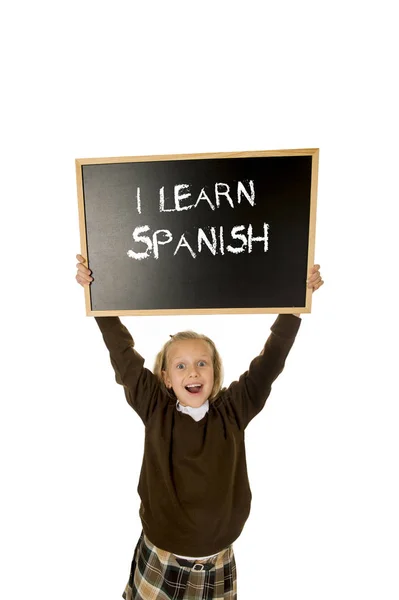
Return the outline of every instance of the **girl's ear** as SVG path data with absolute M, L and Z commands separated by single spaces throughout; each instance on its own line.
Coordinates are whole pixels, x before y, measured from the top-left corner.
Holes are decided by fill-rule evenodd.
M 164 383 L 165 383 L 165 385 L 168 389 L 172 387 L 171 381 L 170 380 L 168 376 L 166 371 L 161 371 Z

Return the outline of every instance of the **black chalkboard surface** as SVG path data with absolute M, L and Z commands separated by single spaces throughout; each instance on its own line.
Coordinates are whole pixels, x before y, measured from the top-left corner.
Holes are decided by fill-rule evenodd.
M 311 312 L 311 293 L 306 289 L 307 270 L 313 265 L 318 165 L 318 149 L 276 151 L 83 159 L 76 159 L 76 166 L 82 255 L 86 256 L 95 281 L 86 290 L 86 315 L 162 314 L 250 312 Z

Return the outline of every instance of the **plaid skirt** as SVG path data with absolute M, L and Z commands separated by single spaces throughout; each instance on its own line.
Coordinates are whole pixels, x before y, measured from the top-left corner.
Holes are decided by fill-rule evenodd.
M 151 543 L 142 531 L 139 541 L 134 552 L 129 579 L 122 596 L 126 600 L 237 600 L 236 565 L 232 544 L 210 559 L 192 561 L 175 557 L 172 553 L 159 549 Z

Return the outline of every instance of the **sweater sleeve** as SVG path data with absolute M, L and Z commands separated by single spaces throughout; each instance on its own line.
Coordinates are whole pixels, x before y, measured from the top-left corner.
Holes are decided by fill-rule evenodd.
M 286 359 L 292 346 L 301 323 L 301 319 L 292 315 L 279 315 L 271 328 L 271 332 L 260 355 L 255 358 L 251 363 L 248 370 L 242 374 L 238 381 L 233 382 L 226 391 L 226 400 L 229 404 L 235 419 L 240 429 L 245 429 L 251 420 L 262 410 L 271 391 L 272 384 L 283 370 Z
M 134 341 L 127 328 L 123 325 L 118 317 L 94 317 L 102 334 L 106 346 L 109 351 L 111 363 L 115 373 L 116 382 L 123 386 L 127 402 L 138 413 L 144 424 L 146 424 L 160 397 L 160 387 L 156 376 L 150 371 L 144 367 L 144 360 L 134 348 Z

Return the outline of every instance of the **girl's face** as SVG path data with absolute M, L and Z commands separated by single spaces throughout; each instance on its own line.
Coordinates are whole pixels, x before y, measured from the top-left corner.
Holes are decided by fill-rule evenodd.
M 214 382 L 214 375 L 212 351 L 209 345 L 205 340 L 198 339 L 184 340 L 174 342 L 169 348 L 166 359 L 166 370 L 161 372 L 166 386 L 173 389 L 177 398 L 182 405 L 194 407 L 198 407 L 205 403 L 211 394 Z

